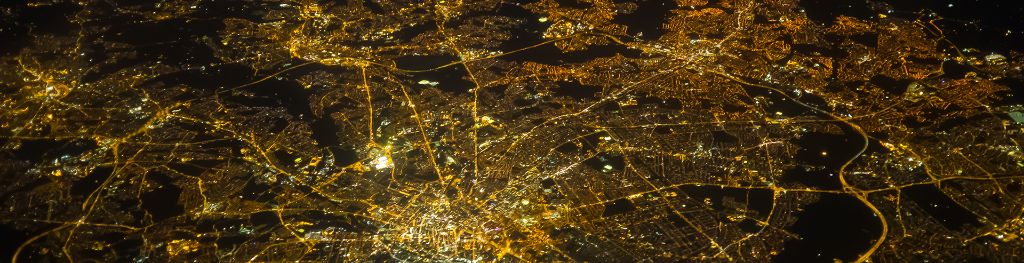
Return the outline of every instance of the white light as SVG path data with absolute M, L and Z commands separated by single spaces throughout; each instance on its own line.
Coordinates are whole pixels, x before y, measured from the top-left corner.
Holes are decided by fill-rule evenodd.
M 375 169 L 381 170 L 382 169 L 390 168 L 392 167 L 392 163 L 390 159 L 386 156 L 381 156 L 374 160 L 372 164 L 374 165 Z

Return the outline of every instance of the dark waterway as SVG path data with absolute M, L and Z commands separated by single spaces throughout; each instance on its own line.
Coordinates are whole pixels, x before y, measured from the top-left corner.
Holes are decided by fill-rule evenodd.
M 1024 20 L 1019 17 L 1024 11 L 1024 1 L 941 1 L 937 0 L 905 1 L 834 0 L 802 0 L 801 4 L 810 19 L 821 24 L 831 24 L 837 16 L 843 15 L 867 20 L 878 19 L 880 14 L 905 19 L 929 19 L 944 17 L 936 23 L 941 27 L 946 37 L 961 48 L 977 48 L 983 53 L 1019 51 L 1024 44 Z M 881 226 L 874 214 L 853 196 L 826 194 L 818 201 L 805 207 L 796 223 L 788 229 L 802 238 L 786 242 L 781 253 L 772 259 L 776 262 L 832 262 L 837 259 L 845 261 L 854 260 L 871 246 L 881 233 Z M 801 165 L 785 174 L 786 179 L 814 188 L 839 190 L 838 171 L 843 162 L 856 154 L 863 142 L 847 128 L 844 135 L 822 134 L 807 134 L 795 143 L 801 147 L 795 157 Z M 919 185 L 905 190 L 904 194 L 946 228 L 955 231 L 967 226 L 979 226 L 979 221 L 975 215 L 959 205 L 933 185 Z M 905 81 L 889 79 L 872 79 L 873 83 L 895 88 L 905 87 Z M 965 72 L 969 66 L 947 61 L 947 73 Z M 1021 92 L 1020 82 L 1006 81 L 1016 94 Z M 803 113 L 796 107 L 781 107 L 786 114 Z M 842 54 L 824 54 L 828 56 L 841 56 Z M 876 145 L 868 150 L 880 150 Z M 901 94 L 904 90 L 890 90 Z

